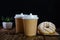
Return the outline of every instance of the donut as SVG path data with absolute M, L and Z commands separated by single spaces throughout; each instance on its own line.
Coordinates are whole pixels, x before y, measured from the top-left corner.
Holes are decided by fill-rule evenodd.
M 48 21 L 44 22 L 43 22 L 38 25 L 38 29 L 40 33 L 41 34 L 48 35 L 54 33 L 56 29 L 56 26 L 51 22 L 46 22 Z

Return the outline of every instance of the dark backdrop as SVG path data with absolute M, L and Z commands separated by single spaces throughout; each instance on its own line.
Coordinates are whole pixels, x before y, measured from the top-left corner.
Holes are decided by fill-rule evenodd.
M 20 14 L 22 12 L 25 14 L 29 14 L 31 11 L 33 14 L 37 14 L 39 17 L 38 24 L 44 21 L 50 21 L 52 22 L 56 25 L 57 29 L 60 25 L 59 24 L 60 21 L 59 20 L 59 13 L 58 15 L 59 11 L 59 5 L 58 7 L 59 4 L 60 3 L 55 0 L 35 0 L 37 1 L 33 0 L 34 1 L 30 0 L 23 0 L 17 1 L 19 0 L 9 1 L 8 0 L 6 1 L 7 0 L 2 1 L 4 0 L 0 1 L 0 17 L 3 16 L 7 17 L 5 16 L 12 17 L 14 18 L 15 14 Z M 1 19 L 0 21 L 0 25 L 3 25 L 1 23 Z

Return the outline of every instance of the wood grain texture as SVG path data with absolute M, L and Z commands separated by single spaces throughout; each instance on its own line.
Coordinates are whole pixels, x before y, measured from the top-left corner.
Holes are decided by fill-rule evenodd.
M 10 30 L 8 30 L 0 29 L 0 40 L 59 40 L 60 38 L 60 36 L 59 37 L 55 36 L 44 36 L 38 35 L 31 37 L 23 36 L 25 35 L 20 33 L 16 34 L 15 32 L 15 28 L 14 28 Z M 54 34 L 51 35 L 59 35 L 56 31 Z

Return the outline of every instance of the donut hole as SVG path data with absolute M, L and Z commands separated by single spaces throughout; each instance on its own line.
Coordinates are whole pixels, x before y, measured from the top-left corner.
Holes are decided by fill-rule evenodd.
M 49 28 L 49 26 L 46 26 L 46 28 Z

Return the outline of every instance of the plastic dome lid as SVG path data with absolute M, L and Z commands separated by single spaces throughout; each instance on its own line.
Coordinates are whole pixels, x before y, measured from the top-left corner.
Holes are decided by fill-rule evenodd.
M 22 12 L 21 14 L 16 14 L 14 18 L 22 18 L 24 16 Z
M 39 19 L 37 15 L 32 15 L 32 13 L 29 14 L 31 15 L 24 16 L 23 19 Z

